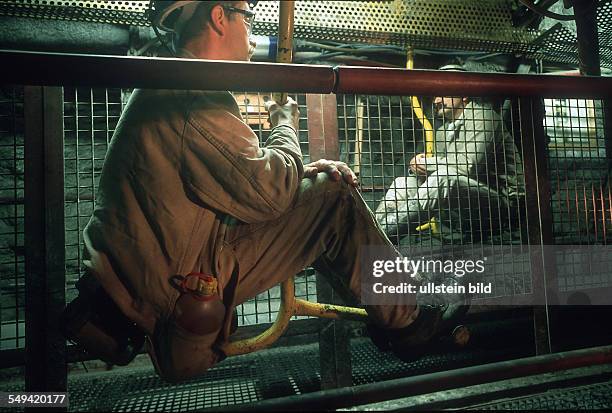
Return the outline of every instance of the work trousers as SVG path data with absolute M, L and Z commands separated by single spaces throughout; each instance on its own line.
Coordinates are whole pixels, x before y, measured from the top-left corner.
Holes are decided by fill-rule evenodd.
M 232 305 L 237 305 L 267 290 L 312 265 L 326 276 L 341 296 L 347 297 L 353 302 L 359 302 L 361 294 L 360 257 L 367 246 L 387 246 L 395 250 L 357 190 L 342 181 L 331 181 L 326 173 L 319 173 L 316 177 L 303 179 L 295 200 L 290 209 L 277 219 L 253 224 L 239 224 L 228 227 L 220 254 L 220 273 L 236 275 L 224 285 L 226 298 L 233 295 Z M 218 346 L 228 339 L 221 330 L 205 336 L 195 336 L 183 330 L 169 320 L 161 321 L 154 336 L 149 342 L 149 352 L 160 375 L 172 381 L 179 381 L 202 373 L 224 357 Z M 397 304 L 378 306 L 364 306 L 373 324 L 387 328 L 402 328 L 412 323 L 418 314 L 416 307 L 416 297 L 397 296 Z
M 376 209 L 375 216 L 383 228 L 400 222 L 411 214 L 418 215 L 419 223 L 427 223 L 431 217 L 439 216 L 446 211 L 457 211 L 471 222 L 487 225 L 491 225 L 500 221 L 500 217 L 508 216 L 508 202 L 505 196 L 500 195 L 498 191 L 475 179 L 459 174 L 454 168 L 440 167 L 436 171 L 426 176 L 413 175 L 396 178 L 387 192 L 383 200 Z

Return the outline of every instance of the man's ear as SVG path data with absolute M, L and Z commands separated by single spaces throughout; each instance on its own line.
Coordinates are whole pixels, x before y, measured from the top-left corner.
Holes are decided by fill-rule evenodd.
M 211 9 L 210 16 L 210 22 L 211 28 L 222 37 L 227 29 L 227 21 L 225 11 L 221 5 L 217 4 Z
M 464 97 L 463 96 L 462 101 L 464 105 L 468 103 L 469 99 L 468 97 Z

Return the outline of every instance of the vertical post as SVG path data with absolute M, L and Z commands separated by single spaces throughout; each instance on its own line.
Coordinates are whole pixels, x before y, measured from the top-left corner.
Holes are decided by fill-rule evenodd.
M 544 129 L 544 111 L 543 104 L 540 98 L 532 98 L 518 97 L 518 107 L 522 139 L 524 169 L 525 173 L 528 238 L 529 239 L 534 307 L 535 350 L 537 354 L 551 353 L 550 326 L 550 305 L 557 304 L 557 288 L 556 265 L 553 252 L 550 247 L 554 243 L 552 222 L 550 184 L 546 154 L 546 137 Z
M 573 0 L 573 7 L 575 18 L 577 38 L 580 74 L 585 75 L 601 76 L 597 16 L 598 0 Z
M 24 92 L 25 144 L 25 258 L 26 350 L 25 391 L 66 391 L 67 383 L 66 354 L 66 341 L 57 328 L 59 316 L 65 305 L 65 254 L 64 231 L 64 176 L 63 153 L 63 102 L 62 87 L 25 86 Z
M 352 376 L 349 333 L 347 322 L 342 320 L 322 320 L 323 326 L 319 334 L 319 348 L 321 379 L 321 385 L 322 389 L 338 388 L 352 385 Z M 306 97 L 308 118 L 308 128 L 309 150 L 311 161 L 322 159 L 331 159 L 335 160 L 339 158 L 338 126 L 337 119 L 337 103 L 335 95 L 308 94 Z M 318 302 L 334 304 L 343 304 L 338 295 L 321 274 L 317 273 L 317 296 Z
M 294 23 L 294 13 L 295 7 L 294 0 L 286 0 L 280 1 L 279 8 L 279 26 L 277 50 L 277 56 L 276 61 L 282 63 L 291 63 L 293 56 L 293 45 Z M 274 94 L 273 99 L 283 106 L 287 101 L 287 93 L 284 92 L 280 94 Z

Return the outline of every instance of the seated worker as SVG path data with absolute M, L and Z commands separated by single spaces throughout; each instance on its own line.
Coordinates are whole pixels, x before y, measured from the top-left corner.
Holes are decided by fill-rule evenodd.
M 229 339 L 235 307 L 311 265 L 336 280 L 339 287 L 358 302 L 361 291 L 359 259 L 366 246 L 388 246 L 395 251 L 357 190 L 357 176 L 343 162 L 323 160 L 304 165 L 297 132 L 299 115 L 297 103 L 291 99 L 284 105 L 267 102 L 272 130 L 264 146 L 244 120 L 233 96 L 227 91 L 134 90 L 111 141 L 101 175 L 94 213 L 84 231 L 86 272 L 77 284 L 79 295 L 64 311 L 62 323 L 65 334 L 95 355 L 113 364 L 126 364 L 134 357 L 143 341 L 159 376 L 174 382 L 197 376 L 226 357 L 219 347 Z M 164 22 L 178 33 L 176 49 L 181 56 L 202 59 L 248 61 L 254 48 L 249 39 L 254 15 L 246 1 L 180 2 L 165 2 L 177 7 Z M 466 309 L 464 298 L 445 305 L 420 305 L 414 293 L 396 305 L 365 306 L 379 343 L 392 349 L 401 357 L 412 357 L 414 348 L 423 345 L 446 327 L 445 322 Z M 155 6 L 167 11 L 159 1 Z
M 507 216 L 510 209 L 515 209 L 519 198 L 524 195 L 524 186 L 521 157 L 511 135 L 504 127 L 503 120 L 490 104 L 465 97 L 436 97 L 434 103 L 436 110 L 435 115 L 443 121 L 444 127 L 437 130 L 435 140 L 435 152 L 430 156 L 420 152 L 409 161 L 409 176 L 396 178 L 375 211 L 377 219 L 390 239 L 407 235 L 412 232 L 420 225 L 426 223 L 440 211 L 469 211 L 468 222 L 487 222 L 491 225 Z M 445 65 L 440 70 L 466 71 L 460 65 Z

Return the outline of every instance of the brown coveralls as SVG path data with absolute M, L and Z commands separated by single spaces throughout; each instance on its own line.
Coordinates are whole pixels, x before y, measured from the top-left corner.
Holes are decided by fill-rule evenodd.
M 232 311 L 235 306 L 294 275 L 318 259 L 354 297 L 360 297 L 359 257 L 363 247 L 369 245 L 390 245 L 359 193 L 344 182 L 333 182 L 322 172 L 315 178 L 302 179 L 303 167 L 298 137 L 294 128 L 284 125 L 274 128 L 265 146 L 260 147 L 257 137 L 243 121 L 235 100 L 229 92 L 174 91 L 170 90 L 135 90 L 113 136 L 102 172 L 94 213 L 85 230 L 85 264 L 125 314 L 149 335 L 148 350 L 159 374 L 170 380 L 181 380 L 200 374 L 225 357 L 217 347 L 227 339 Z M 185 275 L 192 272 L 214 274 L 219 282 L 219 293 L 227 307 L 225 327 L 204 337 L 191 334 L 174 324 L 172 317 L 179 292 L 170 285 L 169 278 L 174 275 Z M 373 321 L 379 325 L 391 328 L 407 327 L 417 315 L 410 298 L 407 305 L 365 307 Z M 228 225 L 228 216 L 238 220 L 238 224 Z

